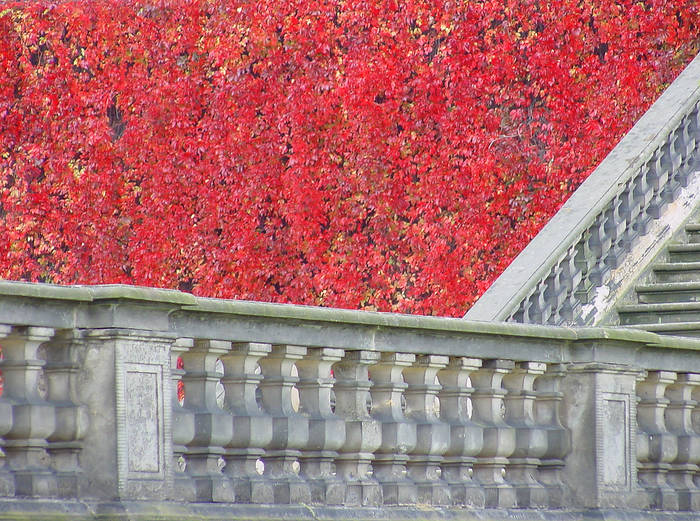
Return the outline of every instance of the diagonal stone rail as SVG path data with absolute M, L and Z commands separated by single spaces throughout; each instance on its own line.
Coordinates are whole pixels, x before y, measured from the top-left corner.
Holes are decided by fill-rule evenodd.
M 697 207 L 700 188 L 700 55 L 686 68 L 520 254 L 465 315 L 469 320 L 514 322 L 559 325 L 598 325 L 614 303 Z

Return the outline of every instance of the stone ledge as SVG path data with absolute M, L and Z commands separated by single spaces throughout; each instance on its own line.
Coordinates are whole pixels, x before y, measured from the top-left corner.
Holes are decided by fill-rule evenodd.
M 309 505 L 229 505 L 206 503 L 142 502 L 115 502 L 97 503 L 53 500 L 0 500 L 0 521 L 66 521 L 70 520 L 125 521 L 248 521 L 253 519 L 257 521 L 339 521 L 343 520 L 360 521 L 420 521 L 443 520 L 466 521 L 632 521 L 697 521 L 697 512 L 676 512 L 592 509 L 588 510 L 466 509 L 435 508 L 430 506 L 369 508 L 363 507 L 325 507 Z

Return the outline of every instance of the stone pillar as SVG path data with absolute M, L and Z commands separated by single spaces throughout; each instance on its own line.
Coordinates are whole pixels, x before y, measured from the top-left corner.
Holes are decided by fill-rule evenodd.
M 49 444 L 48 451 L 51 457 L 51 465 L 56 475 L 57 493 L 60 498 L 74 498 L 83 496 L 85 477 L 79 465 L 79 456 L 83 446 L 82 441 L 89 427 L 89 411 L 85 405 L 80 405 L 79 380 L 80 369 L 79 356 L 84 350 L 84 342 L 81 330 L 63 330 L 56 335 L 52 341 L 45 346 L 47 393 L 47 399 L 54 406 L 55 418 L 55 430 L 48 438 Z
M 309 439 L 306 450 L 302 451 L 300 460 L 301 474 L 310 486 L 312 502 L 327 505 L 343 505 L 345 498 L 346 490 L 344 481 L 334 475 L 334 462 L 339 450 L 345 442 L 345 422 L 331 410 L 331 396 L 334 380 L 331 375 L 332 365 L 342 359 L 344 351 L 339 349 L 323 348 L 309 349 L 308 355 L 296 363 L 299 374 L 300 412 L 308 416 L 309 428 Z
M 563 426 L 560 419 L 560 409 L 563 395 L 560 389 L 561 380 L 565 374 L 565 366 L 561 364 L 550 364 L 545 373 L 537 378 L 535 382 L 536 397 L 535 406 L 535 416 L 537 425 L 546 431 L 547 448 L 540 458 L 538 472 L 539 480 L 547 490 L 548 504 L 549 508 L 560 508 L 564 506 L 568 494 L 563 483 L 561 474 L 564 467 L 564 459 L 569 452 L 571 445 L 569 432 Z
M 183 392 L 186 392 L 183 377 L 185 373 L 182 355 L 190 350 L 195 345 L 192 338 L 178 338 L 171 347 L 171 388 L 172 428 L 173 460 L 173 480 L 172 499 L 183 501 L 196 501 L 196 488 L 193 480 L 187 471 L 187 446 L 195 437 L 195 416 L 192 410 L 184 407 L 184 400 L 179 395 L 179 389 L 182 385 Z
M 446 452 L 442 463 L 443 479 L 448 483 L 453 505 L 483 508 L 485 501 L 484 493 L 479 484 L 472 479 L 475 456 L 480 453 L 483 446 L 483 427 L 472 421 L 469 400 L 474 390 L 470 385 L 469 375 L 482 366 L 481 360 L 461 357 L 452 359 L 447 367 L 437 374 L 442 387 L 439 394 L 440 404 L 440 418 L 450 426 L 450 446 Z
M 514 368 L 514 362 L 509 360 L 486 360 L 480 369 L 472 373 L 471 379 L 475 389 L 472 398 L 475 419 L 484 426 L 483 434 L 484 444 L 474 464 L 475 475 L 485 492 L 486 506 L 497 508 L 511 508 L 517 505 L 515 490 L 504 478 L 505 468 L 509 462 L 508 457 L 515 451 L 516 431 L 505 422 L 505 411 L 504 398 L 507 392 L 502 386 L 502 378 Z
M 639 399 L 637 406 L 637 413 L 638 433 L 637 437 L 638 475 L 640 484 L 647 490 L 650 508 L 666 510 L 678 510 L 678 495 L 667 481 L 667 474 L 670 468 L 670 463 L 678 457 L 678 438 L 668 431 L 665 420 L 665 413 L 670 400 L 664 396 L 666 388 L 676 380 L 676 373 L 665 371 L 650 371 L 645 379 L 637 384 L 637 392 Z
M 225 448 L 226 465 L 224 471 L 232 479 L 237 503 L 274 503 L 272 483 L 258 473 L 257 464 L 272 439 L 273 431 L 272 417 L 261 410 L 257 401 L 257 394 L 262 377 L 259 373 L 258 361 L 272 351 L 272 345 L 264 343 L 235 343 L 230 353 L 222 358 L 226 374 L 222 380 L 225 391 L 225 408 L 232 414 L 231 419 L 233 423 L 233 438 Z
M 182 353 L 185 372 L 183 379 L 185 386 L 184 406 L 194 414 L 195 433 L 192 440 L 187 446 L 186 457 L 189 475 L 194 480 L 197 500 L 207 502 L 234 502 L 234 490 L 229 478 L 222 473 L 224 446 L 230 442 L 233 433 L 231 418 L 229 414 L 220 408 L 217 402 L 217 386 L 222 376 L 216 369 L 216 360 L 231 351 L 231 342 L 217 340 L 197 339 L 191 349 Z
M 694 429 L 692 423 L 692 413 L 699 403 L 693 399 L 693 392 L 700 384 L 700 374 L 686 373 L 680 373 L 675 383 L 667 386 L 666 395 L 671 401 L 666 409 L 666 424 L 669 432 L 677 438 L 678 449 L 677 456 L 671 463 L 668 474 L 667 479 L 678 495 L 679 509 L 687 511 L 700 511 L 700 490 L 694 482 L 694 478 L 700 471 L 700 436 Z
M 84 330 L 83 341 L 75 346 L 81 369 L 77 376 L 79 400 L 89 410 L 89 427 L 84 439 L 79 461 L 86 477 L 84 497 L 107 500 L 112 499 L 165 499 L 171 496 L 172 468 L 170 346 L 174 339 L 165 332 L 114 328 Z
M 294 468 L 309 439 L 309 419 L 295 411 L 292 402 L 292 389 L 298 381 L 298 377 L 293 376 L 294 363 L 306 354 L 306 347 L 290 345 L 274 345 L 271 352 L 260 361 L 263 377 L 261 385 L 263 406 L 266 412 L 272 416 L 272 438 L 263 458 L 265 466 L 264 476 L 273 483 L 274 502 L 283 504 L 306 503 L 311 501 L 310 485 L 298 476 Z
M 562 413 L 563 423 L 571 434 L 571 450 L 565 460 L 566 464 L 560 475 L 570 495 L 565 506 L 589 508 L 644 508 L 645 500 L 637 485 L 636 452 L 636 403 L 635 382 L 640 372 L 621 365 L 593 362 L 570 364 L 560 386 L 563 394 Z
M 510 457 L 506 472 L 507 479 L 515 489 L 518 508 L 542 508 L 548 505 L 547 490 L 537 481 L 540 458 L 547 452 L 547 432 L 536 424 L 534 406 L 537 395 L 534 390 L 535 379 L 544 373 L 547 364 L 536 362 L 518 362 L 514 370 L 505 376 L 503 381 L 508 393 L 505 398 L 506 412 L 506 422 L 516 430 L 516 449 Z
M 56 418 L 53 405 L 46 401 L 45 394 L 40 389 L 40 380 L 43 375 L 44 360 L 40 360 L 38 353 L 40 346 L 50 340 L 54 334 L 54 329 L 38 327 L 14 327 L 6 337 L 2 339 L 3 359 L 0 363 L 4 379 L 4 388 L 3 397 L 12 403 L 12 424 L 10 429 L 5 435 L 5 450 L 14 478 L 15 495 L 34 497 L 57 497 L 56 475 L 50 467 L 50 457 L 47 451 L 49 444 L 48 439 L 56 429 Z
M 450 357 L 434 355 L 422 355 L 417 358 L 416 363 L 404 371 L 405 378 L 408 385 L 406 392 L 407 416 L 417 424 L 417 442 L 415 448 L 409 452 L 408 475 L 417 485 L 419 502 L 434 505 L 451 505 L 450 490 L 445 480 L 441 478 L 440 466 L 443 460 L 443 455 L 450 446 L 450 424 L 440 421 L 436 407 L 438 393 L 442 387 L 437 382 L 437 372 L 447 366 Z
M 346 433 L 346 443 L 339 450 L 339 455 L 336 461 L 337 472 L 346 483 L 346 496 L 344 504 L 348 506 L 377 506 L 383 504 L 382 487 L 371 475 L 374 452 L 381 444 L 381 423 L 370 416 L 368 409 L 369 390 L 372 384 L 369 379 L 368 368 L 376 363 L 380 357 L 379 353 L 370 351 L 351 351 L 346 353 L 345 358 L 334 366 L 336 381 L 335 385 L 336 401 L 336 414 L 345 419 Z

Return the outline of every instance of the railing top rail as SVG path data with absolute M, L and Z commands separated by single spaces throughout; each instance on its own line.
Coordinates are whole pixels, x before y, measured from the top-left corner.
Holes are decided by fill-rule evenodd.
M 572 195 L 555 215 L 465 315 L 466 319 L 486 321 L 507 320 L 524 300 L 532 293 L 533 289 L 550 275 L 552 269 L 581 238 L 599 216 L 608 211 L 613 200 L 678 127 L 684 117 L 694 109 L 700 100 L 700 55 L 698 55 Z
M 7 281 L 0 281 L 0 324 L 40 326 L 58 328 L 84 328 L 129 327 L 142 330 L 148 328 L 180 337 L 206 335 L 210 338 L 250 341 L 274 342 L 276 338 L 291 343 L 295 338 L 302 345 L 322 345 L 356 349 L 403 350 L 410 352 L 442 351 L 446 353 L 498 357 L 512 349 L 512 356 L 563 360 L 562 349 L 574 343 L 580 344 L 601 342 L 631 346 L 635 349 L 657 349 L 700 354 L 700 339 L 661 336 L 650 332 L 632 329 L 595 327 L 579 328 L 512 323 L 483 322 L 452 318 L 411 315 L 196 297 L 179 291 L 123 285 L 63 286 Z M 91 308 L 106 306 L 114 309 L 97 313 Z

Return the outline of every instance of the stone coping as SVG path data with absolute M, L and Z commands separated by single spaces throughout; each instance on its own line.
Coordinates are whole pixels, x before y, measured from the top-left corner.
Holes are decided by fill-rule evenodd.
M 590 340 L 615 340 L 642 343 L 670 348 L 700 350 L 700 339 L 673 337 L 664 337 L 645 331 L 619 327 L 574 327 L 467 320 L 457 318 L 391 313 L 298 305 L 197 297 L 190 294 L 174 290 L 116 284 L 91 286 L 85 285 L 67 286 L 0 280 L 0 301 L 22 297 L 33 300 L 78 305 L 110 303 L 132 303 L 142 306 L 152 304 L 157 307 L 167 303 L 171 313 L 179 311 L 185 314 L 223 316 L 227 315 L 288 320 L 299 322 L 314 322 L 432 331 L 507 336 L 565 341 Z M 0 323 L 13 323 L 3 321 L 3 314 L 0 308 Z
M 119 328 L 160 333 L 164 336 L 196 336 L 223 340 L 293 343 L 350 349 L 391 350 L 410 352 L 438 351 L 453 355 L 495 357 L 510 353 L 515 357 L 565 362 L 568 356 L 562 352 L 573 344 L 590 345 L 604 343 L 609 351 L 607 358 L 633 352 L 637 355 L 664 349 L 668 355 L 675 351 L 675 359 L 689 353 L 700 358 L 700 339 L 663 336 L 646 331 L 615 327 L 589 327 L 579 328 L 476 321 L 444 317 L 409 315 L 270 303 L 202 298 L 178 291 L 125 285 L 65 286 L 0 280 L 0 324 L 85 329 Z
M 561 259 L 591 225 L 597 216 L 606 210 L 612 199 L 651 157 L 700 98 L 700 54 L 686 68 L 571 196 L 561 208 L 465 315 L 466 320 L 505 320 L 530 293 L 533 287 L 548 277 L 553 265 Z

